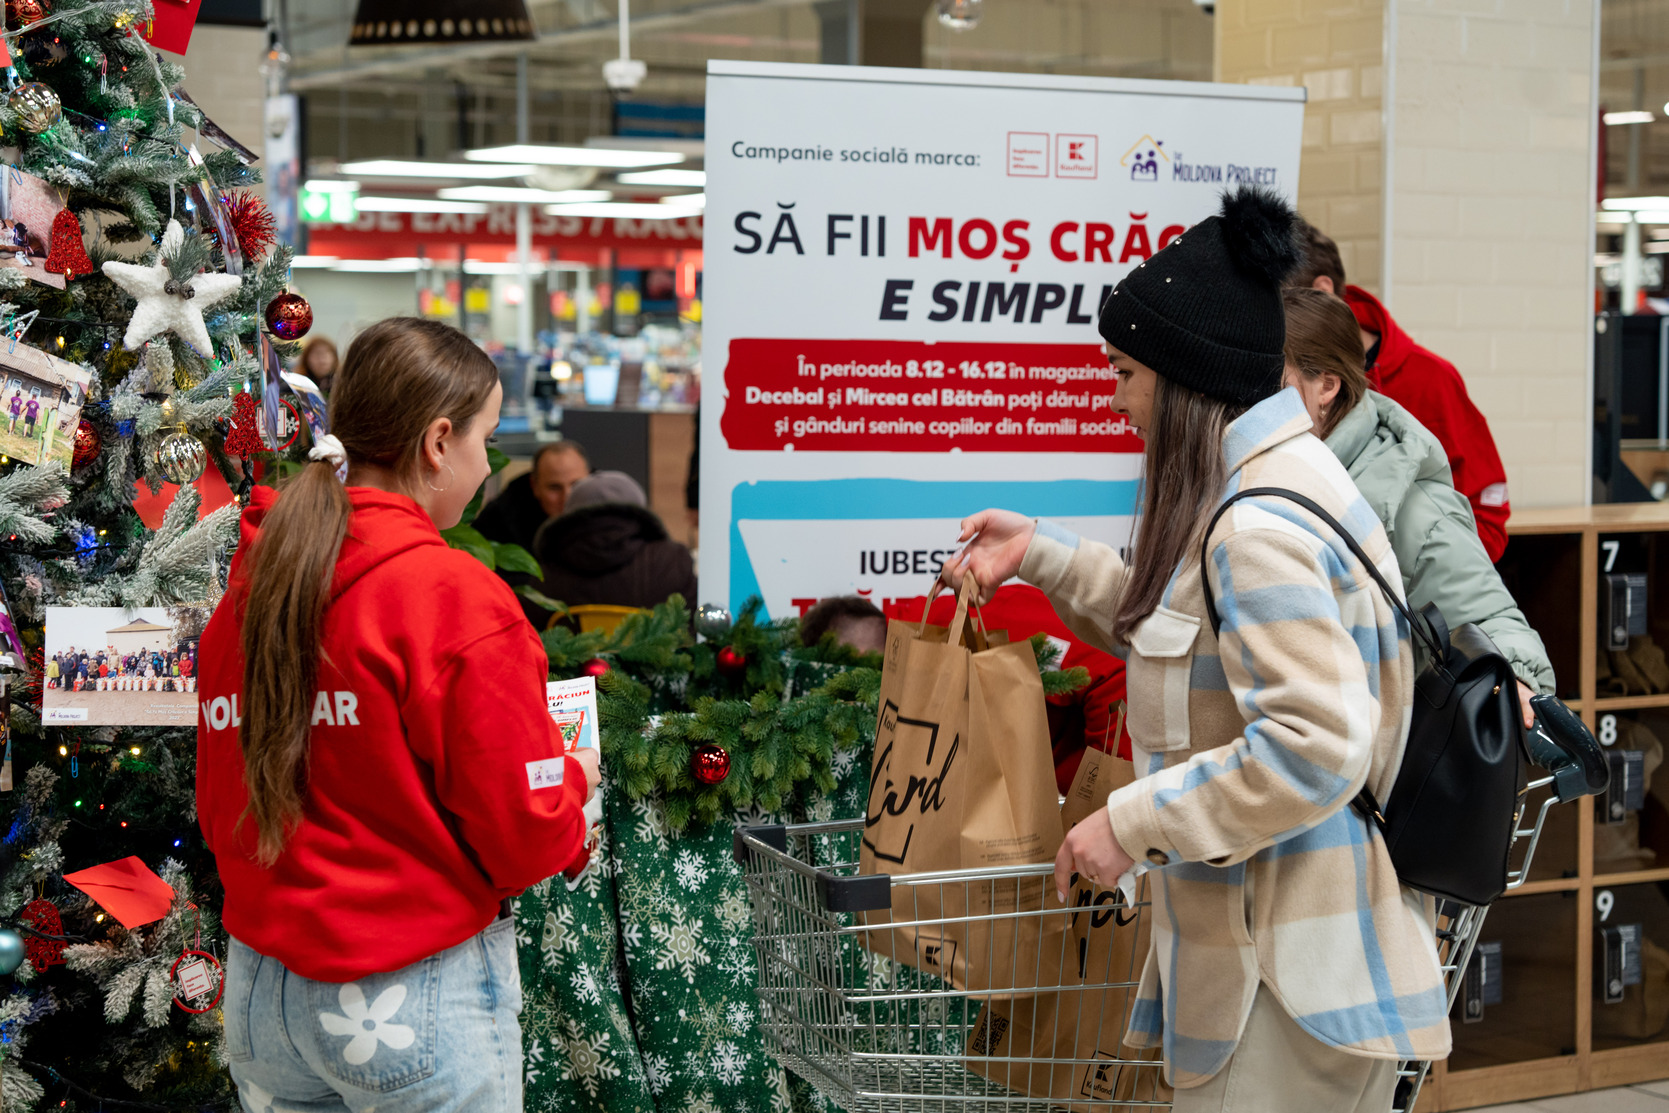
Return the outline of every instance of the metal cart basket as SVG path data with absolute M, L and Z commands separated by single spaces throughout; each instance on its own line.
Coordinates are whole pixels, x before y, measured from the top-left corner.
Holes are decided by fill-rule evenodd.
M 1135 1053 L 1121 1044 L 1148 943 L 1145 890 L 1128 904 L 1118 892 L 1080 884 L 1069 906 L 1060 907 L 1049 893 L 1052 864 L 897 875 L 862 875 L 857 871 L 863 819 L 739 828 L 733 844 L 752 902 L 763 1032 L 780 1061 L 850 1113 L 1089 1111 L 1169 1108 L 1157 1053 Z M 1514 814 L 1514 849 L 1524 855 L 1507 877 L 1509 890 L 1525 882 L 1551 806 L 1605 789 L 1606 758 L 1580 720 L 1550 696 L 1536 698 L 1537 726 L 1526 739 L 1530 760 L 1548 772 L 1526 784 Z M 1440 901 L 1436 936 L 1452 1010 L 1489 908 Z M 1412 1111 L 1430 1063 L 1401 1062 L 1395 1111 Z M 955 969 L 950 948 L 963 948 L 966 968 L 998 972 L 971 989 L 959 988 L 930 971 Z M 1031 934 L 1011 930 L 1022 917 L 1038 921 Z M 900 908 L 915 909 L 908 921 L 894 914 Z
M 857 1113 L 1082 1110 L 1169 1108 L 1168 1091 L 1161 1091 L 1157 1053 L 1141 1059 L 1120 1044 L 1147 947 L 1146 900 L 1128 904 L 1118 892 L 1080 884 L 1069 907 L 1057 903 L 1050 864 L 898 875 L 858 875 L 859 845 L 865 822 L 859 819 L 738 829 L 735 856 L 745 873 L 753 912 L 763 1032 L 777 1058 L 842 1108 Z M 953 968 L 952 948 L 964 950 L 969 968 L 1002 972 L 973 990 L 960 989 L 929 970 Z M 894 907 L 914 907 L 918 913 L 907 920 L 894 914 Z M 1035 918 L 1029 931 L 1012 931 L 1015 920 Z M 908 904 L 894 905 L 899 888 L 909 894 Z M 962 914 L 976 908 L 998 909 L 986 914 Z

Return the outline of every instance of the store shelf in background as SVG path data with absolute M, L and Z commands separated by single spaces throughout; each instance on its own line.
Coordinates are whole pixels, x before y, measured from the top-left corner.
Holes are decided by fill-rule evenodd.
M 1464 989 L 1451 1016 L 1455 1047 L 1448 1064 L 1453 1073 L 1574 1056 L 1577 1043 L 1576 979 L 1575 975 L 1578 893 L 1537 894 L 1499 903 L 1488 916 L 1473 963 L 1479 963 L 1491 943 L 1499 944 L 1499 969 L 1478 1019 L 1466 1022 L 1469 991 Z M 1446 1093 L 1445 1104 L 1454 1108 Z
M 1441 1086 L 1442 1109 L 1455 1110 L 1530 1100 L 1575 1092 L 1578 1088 L 1578 1059 L 1573 1055 L 1546 1060 L 1471 1070 L 1461 1073 L 1447 1072 Z
M 1661 1064 L 1669 1061 L 1669 894 L 1661 882 L 1601 885 L 1597 878 L 1594 893 L 1595 906 L 1592 1048 L 1597 1053 L 1649 1044 L 1657 1046 Z
M 1503 580 L 1532 627 L 1539 633 L 1554 669 L 1560 697 L 1568 701 L 1579 698 L 1581 669 L 1581 535 L 1567 532 L 1545 535 L 1519 533 L 1516 512 L 1508 547 L 1497 567 Z
M 1595 712 L 1653 709 L 1669 709 L 1669 694 L 1614 697 L 1603 697 L 1595 700 Z M 1579 712 L 1583 709 L 1580 701 L 1566 701 L 1572 709 Z

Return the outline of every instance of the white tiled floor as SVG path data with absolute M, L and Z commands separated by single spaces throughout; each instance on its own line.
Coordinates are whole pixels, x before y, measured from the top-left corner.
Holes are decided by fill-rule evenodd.
M 1669 1082 L 1660 1081 L 1616 1089 L 1541 1099 L 1529 1102 L 1492 1106 L 1474 1111 L 1474 1113 L 1669 1113 Z

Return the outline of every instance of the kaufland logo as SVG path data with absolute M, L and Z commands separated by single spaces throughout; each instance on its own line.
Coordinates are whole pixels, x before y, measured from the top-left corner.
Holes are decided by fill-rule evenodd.
M 1119 164 L 1129 170 L 1131 180 L 1155 182 L 1160 181 L 1160 165 L 1171 161 L 1169 155 L 1165 152 L 1163 142 L 1155 139 L 1150 135 L 1145 134 L 1126 151 Z

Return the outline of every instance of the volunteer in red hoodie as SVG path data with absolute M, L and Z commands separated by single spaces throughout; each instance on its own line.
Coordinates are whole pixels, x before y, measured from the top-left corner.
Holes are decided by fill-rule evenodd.
M 1505 472 L 1487 422 L 1470 398 L 1456 366 L 1412 340 L 1374 296 L 1359 287 L 1347 285 L 1341 258 L 1334 240 L 1301 219 L 1299 232 L 1305 244 L 1305 260 L 1287 281 L 1288 286 L 1312 286 L 1341 297 L 1352 309 L 1362 333 L 1370 387 L 1399 404 L 1438 439 L 1449 460 L 1454 488 L 1469 499 L 1478 533 L 1491 562 L 1499 561 L 1506 548 L 1510 506 Z
M 584 807 L 598 780 L 595 752 L 565 757 L 545 706 L 546 655 L 509 588 L 474 558 L 446 546 L 438 530 L 455 524 L 489 471 L 486 444 L 498 421 L 502 393 L 494 363 L 461 333 L 439 323 L 401 317 L 377 323 L 353 340 L 329 399 L 333 436 L 322 437 L 305 469 L 278 496 L 258 487 L 248 509 L 228 591 L 203 634 L 199 658 L 198 809 L 225 887 L 224 922 L 231 936 L 223 1008 L 230 1065 L 245 1110 L 521 1110 L 520 985 L 508 898 L 547 876 L 582 869 L 587 859 Z

